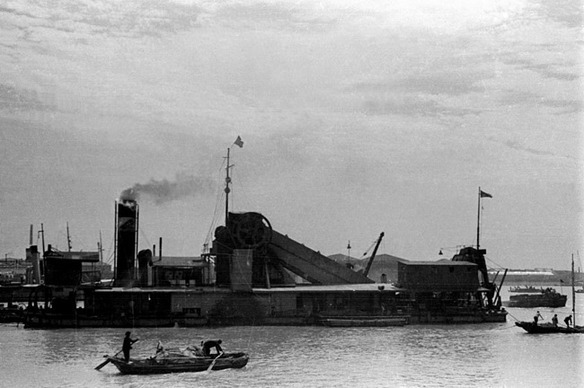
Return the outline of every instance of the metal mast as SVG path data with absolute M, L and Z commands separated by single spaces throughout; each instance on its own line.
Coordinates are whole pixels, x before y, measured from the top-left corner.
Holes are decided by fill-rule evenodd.
M 230 167 L 233 167 L 229 164 L 230 162 L 230 148 L 228 148 L 227 151 L 226 175 L 225 182 L 225 187 L 224 192 L 226 193 L 225 210 L 225 226 L 228 226 L 229 202 L 229 198 L 230 188 L 229 186 L 231 182 L 231 179 L 229 173 Z
M 226 176 L 225 183 L 225 188 L 224 190 L 226 194 L 225 213 L 225 227 L 228 223 L 229 211 L 229 196 L 230 190 L 229 186 L 231 182 L 231 179 L 229 173 L 230 168 L 234 166 L 230 164 L 230 146 L 227 150 Z M 237 145 L 238 147 L 242 148 L 244 143 L 239 135 L 233 144 Z
M 480 248 L 480 244 L 479 242 L 480 236 L 480 210 L 481 194 L 481 190 L 479 186 L 478 195 L 478 210 L 477 215 L 478 213 L 477 222 L 477 250 L 481 249 Z
M 573 323 L 573 327 L 576 328 L 576 323 L 575 302 L 575 284 L 574 263 L 574 256 L 572 253 L 572 259 L 571 268 L 572 274 L 571 272 L 572 280 L 572 309 Z
M 478 195 L 478 209 L 477 213 L 478 215 L 477 222 L 477 250 L 481 249 L 480 248 L 480 218 L 481 202 L 481 198 L 484 197 L 488 198 L 492 198 L 492 195 L 488 193 L 482 191 L 480 187 L 479 186 Z

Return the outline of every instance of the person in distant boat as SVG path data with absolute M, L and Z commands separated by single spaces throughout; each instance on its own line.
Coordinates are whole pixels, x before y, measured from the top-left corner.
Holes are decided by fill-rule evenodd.
M 570 316 L 567 316 L 564 320 L 565 323 L 568 328 L 570 328 L 572 321 L 572 315 L 568 315 Z
M 139 340 L 137 339 L 131 339 L 130 334 L 131 336 L 131 334 L 130 330 L 125 333 L 125 337 L 123 341 L 122 351 L 123 351 L 125 362 L 128 363 L 130 359 L 130 351 L 132 348 L 132 344 Z
M 555 315 L 552 318 L 552 324 L 555 326 L 553 327 L 557 327 L 558 323 L 558 319 L 557 314 L 553 314 Z
M 222 353 L 222 349 L 220 345 L 223 341 L 219 339 L 220 340 L 210 340 L 204 341 L 202 345 L 203 349 L 203 353 L 205 356 L 209 356 L 211 348 L 215 348 L 217 352 L 217 354 Z
M 538 323 L 538 321 L 541 317 L 542 321 L 544 319 L 538 310 L 537 312 L 533 319 L 534 319 L 534 324 L 537 325 Z

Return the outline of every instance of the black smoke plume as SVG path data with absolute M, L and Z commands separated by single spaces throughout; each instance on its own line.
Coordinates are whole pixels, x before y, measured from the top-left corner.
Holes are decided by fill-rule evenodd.
M 136 201 L 145 196 L 153 200 L 155 204 L 161 204 L 186 197 L 212 192 L 214 187 L 214 183 L 210 178 L 193 176 L 184 174 L 177 174 L 174 181 L 170 181 L 166 179 L 158 180 L 152 179 L 148 182 L 143 184 L 137 183 L 132 187 L 125 190 L 120 194 L 120 201 L 125 201 L 129 200 Z

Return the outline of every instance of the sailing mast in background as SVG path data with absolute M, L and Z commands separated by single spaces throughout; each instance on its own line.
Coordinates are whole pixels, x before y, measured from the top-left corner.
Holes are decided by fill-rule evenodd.
M 478 210 L 477 229 L 477 233 L 476 246 L 478 251 L 480 248 L 480 218 L 481 202 L 481 198 L 485 197 L 486 198 L 492 198 L 492 195 L 485 192 L 481 190 L 480 186 L 479 188 L 478 199 Z
M 574 255 L 572 254 L 571 270 L 572 282 L 572 311 L 573 323 L 573 327 L 576 328 L 576 324 L 575 301 L 575 283 L 574 262 Z

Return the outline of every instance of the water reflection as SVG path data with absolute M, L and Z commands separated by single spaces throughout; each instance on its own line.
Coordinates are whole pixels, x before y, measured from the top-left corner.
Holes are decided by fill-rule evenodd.
M 174 387 L 210 386 L 217 387 L 330 387 L 334 386 L 373 387 L 444 387 L 474 387 L 497 386 L 520 387 L 533 385 L 575 387 L 584 381 L 580 369 L 584 336 L 539 336 L 527 335 L 510 322 L 499 324 L 434 326 L 410 326 L 390 328 L 263 327 L 133 329 L 133 336 L 142 339 L 134 345 L 133 356 L 153 356 L 158 339 L 168 346 L 182 346 L 210 338 L 222 338 L 226 351 L 246 350 L 251 356 L 248 366 L 242 370 L 151 376 L 123 376 L 110 364 L 97 373 L 93 368 L 103 361 L 103 354 L 112 354 L 120 349 L 125 329 L 46 330 L 26 330 L 12 326 L 0 326 L 3 383 L 11 387 L 28 387 L 34 385 L 42 387 Z M 513 313 L 532 315 L 531 311 L 521 312 Z

